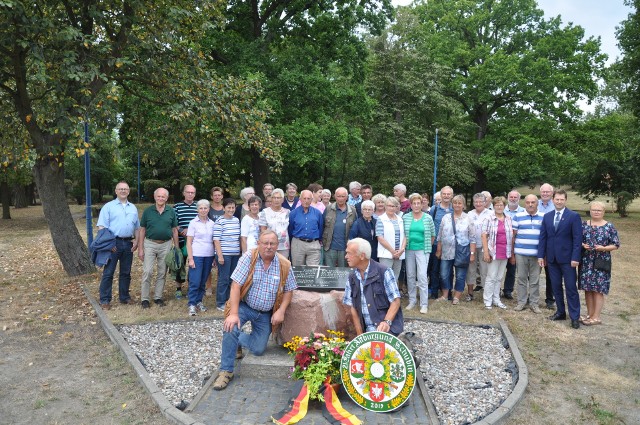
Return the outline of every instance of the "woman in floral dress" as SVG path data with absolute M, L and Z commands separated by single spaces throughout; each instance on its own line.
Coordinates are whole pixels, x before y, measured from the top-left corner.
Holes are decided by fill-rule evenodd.
M 582 245 L 583 251 L 579 275 L 579 289 L 584 290 L 588 315 L 581 318 L 583 324 L 588 326 L 601 324 L 601 312 L 604 302 L 604 295 L 609 293 L 611 272 L 597 269 L 595 267 L 596 257 L 611 261 L 611 251 L 618 249 L 620 245 L 618 234 L 613 224 L 604 220 L 605 207 L 603 203 L 595 201 L 590 204 L 590 220 L 582 223 L 583 233 L 583 241 Z

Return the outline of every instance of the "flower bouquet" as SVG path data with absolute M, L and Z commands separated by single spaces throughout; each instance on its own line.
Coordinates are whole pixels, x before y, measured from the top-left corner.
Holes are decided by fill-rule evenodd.
M 291 378 L 296 379 L 302 379 L 307 385 L 310 399 L 325 400 L 319 390 L 328 379 L 331 383 L 341 383 L 340 371 L 341 359 L 347 344 L 344 338 L 344 333 L 337 331 L 328 330 L 329 338 L 321 333 L 313 333 L 306 337 L 294 336 L 292 340 L 284 344 L 294 360 Z

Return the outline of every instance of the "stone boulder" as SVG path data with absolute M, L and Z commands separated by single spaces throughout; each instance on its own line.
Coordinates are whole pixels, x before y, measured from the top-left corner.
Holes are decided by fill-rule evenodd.
M 284 321 L 276 337 L 276 342 L 281 345 L 295 336 L 307 336 L 312 332 L 318 332 L 326 334 L 327 329 L 345 332 L 345 338 L 349 340 L 355 337 L 355 330 L 351 318 L 350 307 L 343 305 L 342 300 L 345 291 L 315 292 L 295 290 L 291 302 L 287 309 Z

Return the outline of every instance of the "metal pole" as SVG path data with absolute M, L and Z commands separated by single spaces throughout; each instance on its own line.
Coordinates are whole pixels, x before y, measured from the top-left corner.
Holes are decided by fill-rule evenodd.
M 433 186 L 432 201 L 432 205 L 435 205 L 435 194 L 437 191 L 437 174 L 438 152 L 438 130 L 436 127 L 435 132 L 435 144 L 434 163 Z
M 140 152 L 138 149 L 137 164 L 138 168 L 137 169 L 138 172 L 137 177 L 137 202 L 140 203 L 141 196 L 140 185 Z
M 84 132 L 85 152 L 84 156 L 85 174 L 85 186 L 86 208 L 86 217 L 87 239 L 88 246 L 90 246 L 93 241 L 92 209 L 91 200 L 91 192 L 90 169 L 90 160 L 88 144 L 89 144 L 89 129 L 88 120 L 85 120 L 84 125 Z

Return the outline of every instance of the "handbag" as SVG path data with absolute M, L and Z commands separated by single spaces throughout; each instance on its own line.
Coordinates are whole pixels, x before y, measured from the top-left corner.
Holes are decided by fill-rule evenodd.
M 594 263 L 594 268 L 598 270 L 607 272 L 611 272 L 611 258 L 605 258 L 598 256 L 596 256 Z
M 470 244 L 462 245 L 458 243 L 456 235 L 455 219 L 452 211 L 451 215 L 453 230 L 454 232 L 455 248 L 454 267 L 468 267 L 470 263 Z

